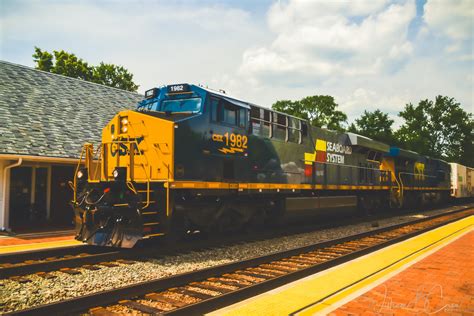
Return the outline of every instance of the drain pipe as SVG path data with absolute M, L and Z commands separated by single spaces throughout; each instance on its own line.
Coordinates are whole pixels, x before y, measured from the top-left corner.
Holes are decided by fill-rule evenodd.
M 2 226 L 1 231 L 8 231 L 10 230 L 5 227 L 9 225 L 6 222 L 7 218 L 8 219 L 6 215 L 7 215 L 6 203 L 7 199 L 6 195 L 7 193 L 7 173 L 9 169 L 20 166 L 23 162 L 23 158 L 19 158 L 17 162 L 13 164 L 6 166 L 3 171 L 4 172 L 3 177 L 3 203 Z

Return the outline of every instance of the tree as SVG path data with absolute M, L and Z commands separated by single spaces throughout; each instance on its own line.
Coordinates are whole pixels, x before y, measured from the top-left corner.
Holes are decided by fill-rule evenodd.
M 444 159 L 451 162 L 458 162 L 465 165 L 474 166 L 474 158 L 473 137 L 474 122 L 471 115 L 462 109 L 460 104 L 455 99 L 444 96 L 437 96 L 434 102 L 428 99 L 420 101 L 417 106 L 410 103 L 406 105 L 404 110 L 398 114 L 405 122 L 395 134 L 399 142 L 406 148 L 431 157 Z
M 388 114 L 384 113 L 377 109 L 374 112 L 364 111 L 360 118 L 356 119 L 354 123 L 351 124 L 348 130 L 349 132 L 353 132 L 387 144 L 392 145 L 394 144 L 394 137 L 393 133 L 392 128 L 394 121 L 388 117 Z
M 97 83 L 129 91 L 136 91 L 139 87 L 133 83 L 133 75 L 127 71 L 124 67 L 111 64 L 106 64 L 102 62 L 97 66 L 93 70 L 93 81 Z
M 312 125 L 340 131 L 344 130 L 343 124 L 347 119 L 347 115 L 337 109 L 338 105 L 332 96 L 314 95 L 316 96 L 309 96 L 297 101 L 284 100 L 278 101 L 272 105 L 272 109 L 309 120 Z
M 93 82 L 116 88 L 134 92 L 137 91 L 138 87 L 133 81 L 133 74 L 129 73 L 124 67 L 111 64 L 106 64 L 102 62 L 97 66 L 91 66 L 86 62 L 76 56 L 75 54 L 66 52 L 64 50 L 58 51 L 53 51 L 53 54 L 35 47 L 35 52 L 33 55 L 34 61 L 36 64 L 36 69 L 63 75 L 74 78 Z

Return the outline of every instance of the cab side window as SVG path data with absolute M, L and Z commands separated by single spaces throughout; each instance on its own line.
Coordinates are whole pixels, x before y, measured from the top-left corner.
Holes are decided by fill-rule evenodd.
M 211 98 L 210 104 L 211 108 L 211 121 L 222 123 L 226 125 L 239 126 L 237 127 L 245 128 L 247 124 L 247 110 L 224 100 L 215 98 Z
M 224 102 L 220 101 L 224 104 L 221 105 L 221 121 L 224 123 L 231 125 L 238 125 L 238 108 L 235 106 L 227 102 Z
M 211 118 L 212 121 L 217 122 L 218 120 L 218 116 L 219 100 L 215 98 L 211 98 L 210 100 Z

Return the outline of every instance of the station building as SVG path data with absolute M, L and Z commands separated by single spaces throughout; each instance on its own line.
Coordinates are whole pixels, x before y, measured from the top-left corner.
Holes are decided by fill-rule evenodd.
M 100 142 L 102 128 L 120 110 L 134 108 L 137 102 L 143 98 L 140 94 L 130 92 L 60 75 L 54 74 L 7 62 L 0 60 L 0 231 L 14 231 L 35 230 L 43 228 L 61 228 L 72 227 L 73 212 L 69 202 L 72 198 L 72 190 L 68 183 L 73 179 L 74 170 L 77 165 L 83 144 L 89 142 L 97 146 Z

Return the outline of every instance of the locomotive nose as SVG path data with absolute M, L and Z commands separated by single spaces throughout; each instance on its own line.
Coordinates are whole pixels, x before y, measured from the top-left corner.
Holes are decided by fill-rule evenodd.
M 98 150 L 99 156 L 93 159 L 91 154 L 86 154 L 85 170 L 88 171 L 88 179 L 75 200 L 76 226 L 78 232 L 76 239 L 95 245 L 129 248 L 134 246 L 137 241 L 151 235 L 162 235 L 161 217 L 166 209 L 157 209 L 157 205 L 161 205 L 162 199 L 156 197 L 156 189 L 163 190 L 163 183 L 172 178 L 173 162 L 173 144 L 174 122 L 154 117 L 133 111 L 124 111 L 117 114 L 102 131 L 102 147 Z M 89 143 L 87 153 L 95 152 Z

